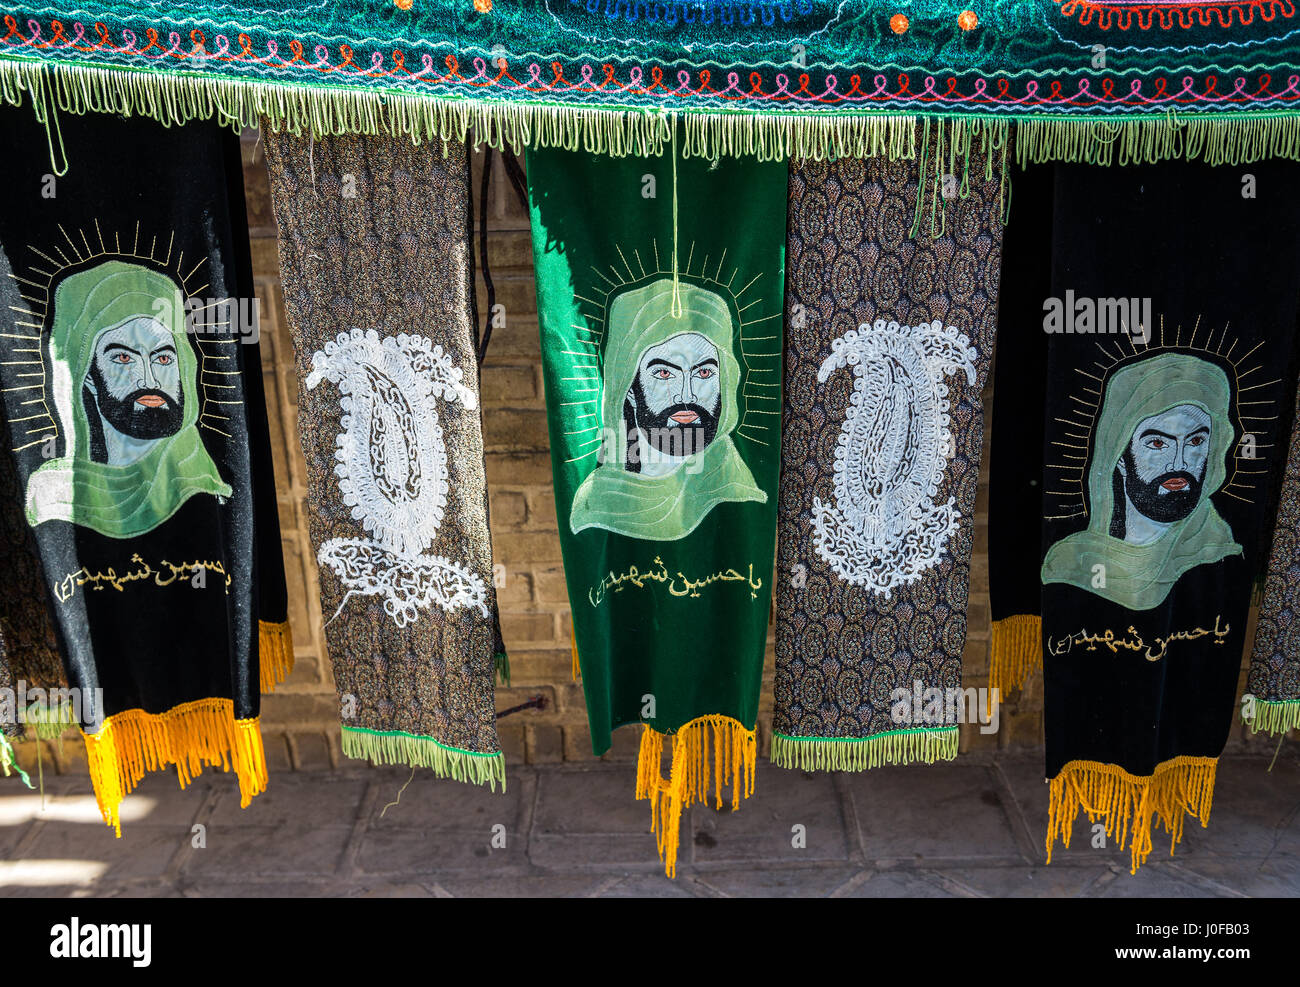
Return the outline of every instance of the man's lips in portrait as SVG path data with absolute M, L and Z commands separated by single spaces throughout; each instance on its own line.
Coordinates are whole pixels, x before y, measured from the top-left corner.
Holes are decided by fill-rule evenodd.
M 166 400 L 158 395 L 144 395 L 136 399 L 136 403 L 151 408 L 159 408 L 166 405 Z
M 1179 477 L 1172 477 L 1162 483 L 1161 487 L 1172 492 L 1179 492 L 1187 488 L 1189 484 L 1186 479 Z
M 671 419 L 682 425 L 689 425 L 698 421 L 699 417 L 698 413 L 688 410 L 683 410 L 675 413 L 670 416 Z

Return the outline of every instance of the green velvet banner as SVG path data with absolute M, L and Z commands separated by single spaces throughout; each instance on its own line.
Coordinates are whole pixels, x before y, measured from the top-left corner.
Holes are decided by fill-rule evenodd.
M 595 754 L 609 748 L 613 728 L 644 723 L 641 796 L 649 798 L 664 734 L 673 733 L 674 781 L 664 788 L 671 813 L 685 801 L 679 763 L 685 757 L 702 793 L 709 772 L 703 737 L 707 732 L 738 773 L 751 763 L 771 594 L 779 441 L 786 166 L 732 158 L 715 165 L 678 155 L 636 160 L 545 150 L 528 155 L 538 305 L 560 537 Z

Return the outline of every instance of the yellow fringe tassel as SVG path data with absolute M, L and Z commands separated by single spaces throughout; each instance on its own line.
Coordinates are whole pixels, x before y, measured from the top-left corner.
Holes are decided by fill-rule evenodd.
M 578 651 L 576 643 L 576 636 L 571 632 L 572 667 L 571 672 L 573 681 L 578 683 L 581 679 L 581 671 Z
M 158 770 L 175 763 L 181 788 L 185 788 L 207 766 L 219 766 L 224 772 L 233 769 L 238 777 L 242 807 L 248 807 L 252 797 L 264 791 L 268 782 L 265 756 L 258 718 L 234 720 L 233 704 L 229 699 L 209 698 L 186 703 L 161 714 L 151 714 L 136 708 L 106 718 L 96 734 L 83 734 L 92 782 L 102 816 L 120 838 L 119 805 L 148 771 Z
M 260 692 L 265 693 L 273 692 L 276 686 L 288 678 L 294 667 L 294 654 L 291 630 L 288 622 L 274 623 L 259 621 L 259 664 Z
M 708 715 L 689 721 L 672 734 L 672 759 L 669 779 L 662 778 L 662 759 L 666 735 L 646 726 L 641 738 L 638 762 L 636 800 L 651 800 L 651 831 L 656 834 L 658 850 L 668 877 L 674 878 L 682 811 L 694 804 L 707 801 L 710 773 L 709 747 L 712 746 L 712 774 L 716 809 L 721 809 L 724 779 L 731 788 L 733 812 L 739 808 L 741 798 L 753 795 L 757 744 L 755 729 L 746 729 L 739 721 L 725 715 Z
M 1129 841 L 1132 861 L 1131 871 L 1133 875 L 1152 850 L 1152 818 L 1158 818 L 1171 837 L 1170 855 L 1182 838 L 1185 813 L 1195 816 L 1204 828 L 1209 822 L 1218 758 L 1180 756 L 1159 764 L 1151 776 L 1134 776 L 1116 765 L 1092 761 L 1070 761 L 1050 783 L 1049 821 L 1046 842 L 1048 864 L 1057 835 L 1068 850 L 1073 824 L 1081 809 L 1093 824 L 1104 815 L 1106 836 L 1117 840 L 1120 850 Z
M 995 695 L 1003 697 L 1013 688 L 1021 688 L 1030 675 L 1042 669 L 1042 646 L 1041 617 L 1034 615 L 1016 615 L 993 622 L 987 709 L 991 715 Z

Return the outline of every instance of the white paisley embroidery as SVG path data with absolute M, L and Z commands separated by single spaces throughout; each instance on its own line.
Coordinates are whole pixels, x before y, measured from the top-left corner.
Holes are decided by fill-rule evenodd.
M 487 616 L 486 585 L 482 577 L 444 557 L 423 554 L 435 538 L 446 507 L 449 488 L 446 449 L 437 410 L 437 398 L 475 409 L 477 396 L 462 383 L 462 373 L 440 347 L 422 337 L 403 334 L 381 339 L 374 329 L 341 333 L 313 356 L 305 387 L 311 391 L 325 378 L 339 386 L 342 430 L 336 441 L 336 472 L 343 501 L 370 538 L 330 538 L 318 550 L 318 563 L 334 570 L 348 590 L 343 602 L 354 593 L 384 597 L 384 609 L 401 628 L 417 619 L 421 610 L 435 604 L 445 610 L 474 606 Z
M 945 544 L 956 530 L 960 516 L 952 497 L 940 505 L 935 502 L 953 444 L 949 423 L 946 376 L 964 369 L 969 385 L 975 385 L 977 351 L 966 335 L 937 321 L 912 327 L 878 319 L 873 325 L 864 324 L 832 342 L 832 351 L 818 369 L 818 382 L 825 383 L 837 368 L 852 366 L 855 387 L 835 451 L 833 504 L 814 497 L 812 515 L 815 550 L 843 580 L 889 597 L 894 587 L 915 581 L 940 562 Z

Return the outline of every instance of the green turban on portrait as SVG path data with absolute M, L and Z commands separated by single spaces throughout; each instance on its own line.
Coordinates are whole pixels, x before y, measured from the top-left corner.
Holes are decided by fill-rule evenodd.
M 26 489 L 26 516 L 32 526 L 54 519 L 83 525 L 109 537 L 127 538 L 149 531 L 173 515 L 192 495 L 205 493 L 227 498 L 233 490 L 222 480 L 198 433 L 199 401 L 197 359 L 186 334 L 184 300 L 174 280 L 143 266 L 112 260 L 65 278 L 55 290 L 49 354 L 50 377 L 44 389 L 65 445 L 62 457 L 46 462 L 31 474 Z M 98 343 L 104 333 L 141 320 L 152 320 L 170 334 L 178 365 L 181 412 L 178 430 L 139 445 L 148 450 L 130 463 L 114 464 L 92 459 L 92 437 L 103 424 L 87 419 L 96 407 L 87 395 Z
M 1093 450 L 1088 477 L 1089 528 L 1059 541 L 1049 549 L 1041 570 L 1041 583 L 1070 583 L 1133 610 L 1148 610 L 1162 603 L 1180 576 L 1195 566 L 1213 563 L 1243 550 L 1209 498 L 1226 481 L 1226 457 L 1236 437 L 1229 414 L 1231 391 L 1225 371 L 1207 360 L 1186 354 L 1165 353 L 1131 364 L 1113 375 L 1106 387 L 1093 437 Z M 1146 544 L 1133 544 L 1110 533 L 1116 501 L 1116 469 L 1141 422 L 1183 406 L 1198 408 L 1210 418 L 1209 447 L 1198 501 L 1188 515 L 1169 524 L 1159 537 Z
M 734 321 L 726 301 L 717 293 L 679 281 L 675 316 L 673 279 L 662 279 L 618 296 L 610 306 L 603 369 L 602 416 L 605 432 L 600 465 L 584 479 L 574 497 L 570 521 L 574 533 L 593 526 L 638 539 L 673 541 L 692 532 L 715 505 L 722 502 L 767 501 L 730 437 L 740 420 L 738 409 L 743 378 L 734 353 Z M 648 351 L 684 338 L 699 352 L 716 358 L 716 381 L 707 382 L 713 367 L 703 367 L 697 380 L 706 381 L 712 407 L 703 410 L 713 419 L 713 432 L 705 445 L 679 459 L 660 458 L 660 470 L 666 461 L 669 471 L 653 476 L 628 467 L 629 437 L 624 414 Z M 671 360 L 653 361 L 664 365 L 663 375 L 690 374 L 692 367 L 674 367 Z M 654 458 L 643 442 L 635 452 L 643 459 Z

